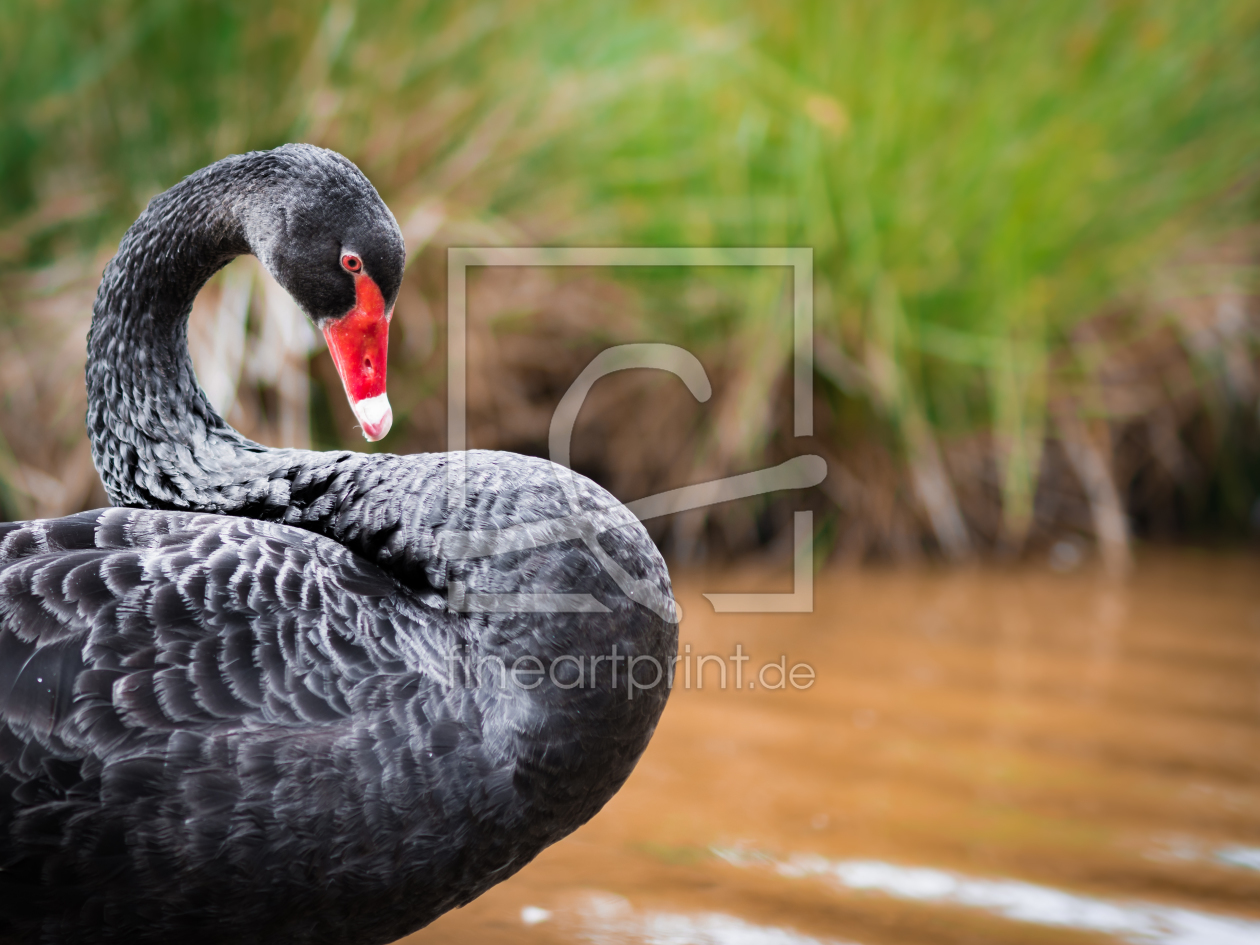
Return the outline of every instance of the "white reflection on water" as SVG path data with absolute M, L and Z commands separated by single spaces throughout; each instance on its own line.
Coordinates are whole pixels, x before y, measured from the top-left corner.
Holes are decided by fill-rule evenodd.
M 1232 846 L 1217 850 L 1215 856 L 1220 861 L 1233 866 L 1260 871 L 1260 848 L 1240 846 Z
M 580 912 L 585 938 L 596 945 L 621 945 L 632 942 L 647 945 L 853 945 L 832 940 L 822 940 L 772 926 L 758 926 L 728 915 L 717 913 L 681 914 L 658 912 L 636 912 L 626 900 L 609 894 L 597 894 L 591 896 Z
M 980 909 L 1015 921 L 1111 934 L 1141 945 L 1256 945 L 1260 940 L 1260 922 L 1141 901 L 1115 901 L 1075 894 L 1044 886 L 1014 880 L 977 878 L 934 868 L 908 867 L 871 860 L 830 860 L 814 856 L 797 856 L 782 862 L 765 855 L 744 850 L 715 848 L 712 852 L 736 866 L 768 865 L 785 877 L 823 877 L 849 889 L 876 891 L 900 899 Z

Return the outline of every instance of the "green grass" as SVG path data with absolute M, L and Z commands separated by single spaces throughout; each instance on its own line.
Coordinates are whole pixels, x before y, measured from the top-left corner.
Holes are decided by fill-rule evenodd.
M 498 231 L 572 244 L 811 246 L 816 253 L 818 333 L 857 365 L 876 426 L 913 465 L 937 438 L 993 432 L 1006 527 L 1016 537 L 1028 527 L 1051 397 L 1086 381 L 1090 366 L 1071 341 L 1075 325 L 1142 291 L 1154 270 L 1185 246 L 1255 222 L 1260 210 L 1260 4 L 1246 0 L 1182 2 L 855 0 L 591 4 L 564 2 L 175 3 L 0 0 L 0 271 L 19 271 L 114 241 L 149 196 L 221 154 L 305 138 L 339 149 L 360 163 L 399 212 L 438 194 L 451 217 Z M 726 345 L 736 374 L 758 379 L 753 401 L 769 391 L 767 323 L 781 300 L 779 283 L 720 273 L 642 274 L 635 281 L 658 332 L 689 346 Z M 723 301 L 678 317 L 678 294 L 699 281 Z M 757 451 L 769 431 L 752 429 L 744 442 L 723 446 L 734 461 Z
M 874 402 L 893 426 L 909 434 L 920 415 L 946 434 L 991 429 L 1000 443 L 1005 507 L 1015 532 L 1026 526 L 1046 421 L 1048 365 L 1078 323 L 1130 292 L 1189 235 L 1254 221 L 1260 137 L 1255 89 L 1260 88 L 1260 7 L 1242 3 L 953 3 L 875 2 L 713 5 L 672 57 L 673 72 L 611 108 L 602 133 L 613 136 L 600 174 L 587 181 L 586 206 L 620 210 L 606 236 L 661 244 L 806 245 L 816 249 L 820 329 L 868 366 Z

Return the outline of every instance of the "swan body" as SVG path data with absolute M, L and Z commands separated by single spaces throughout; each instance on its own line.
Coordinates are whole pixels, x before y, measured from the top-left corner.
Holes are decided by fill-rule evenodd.
M 157 197 L 125 237 L 103 278 L 88 346 L 89 429 L 95 462 L 115 507 L 54 520 L 0 525 L 0 943 L 387 943 L 414 930 L 507 877 L 596 813 L 624 782 L 647 744 L 666 700 L 678 633 L 668 607 L 645 606 L 642 587 L 669 603 L 669 574 L 642 526 L 604 489 L 543 460 L 479 450 L 464 454 L 456 477 L 450 454 L 377 455 L 268 449 L 243 438 L 217 416 L 195 382 L 183 334 L 192 300 L 207 278 L 236 254 L 255 252 L 343 354 L 342 377 L 369 434 L 382 429 L 384 331 L 402 275 L 402 241 L 392 217 L 358 169 L 332 151 L 292 145 L 223 160 Z M 589 594 L 599 606 L 579 612 L 464 611 L 450 604 L 453 583 L 482 594 Z M 460 558 L 446 553 L 443 536 L 532 524 L 545 538 L 503 553 Z M 602 517 L 603 529 L 580 538 L 546 524 L 578 512 Z M 626 669 L 636 657 L 665 668 L 666 678 L 648 671 L 632 686 Z

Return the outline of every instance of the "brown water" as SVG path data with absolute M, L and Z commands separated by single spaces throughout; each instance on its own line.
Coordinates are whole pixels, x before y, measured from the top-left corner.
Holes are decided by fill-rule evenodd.
M 903 943 L 1020 943 L 1151 942 L 1167 945 L 1243 945 L 1260 939 L 1260 559 L 1183 554 L 1146 561 L 1129 583 L 1115 586 L 1092 574 L 981 570 L 969 573 L 825 572 L 818 577 L 813 615 L 714 615 L 701 591 L 786 590 L 790 578 L 759 580 L 752 573 L 679 576 L 683 642 L 696 654 L 747 652 L 742 689 L 720 688 L 716 664 L 707 666 L 705 689 L 679 679 L 652 745 L 624 789 L 592 822 L 479 900 L 407 940 L 411 943 L 613 943 L 803 945 L 810 942 Z M 818 678 L 809 690 L 748 688 L 750 670 L 780 658 L 812 665 Z

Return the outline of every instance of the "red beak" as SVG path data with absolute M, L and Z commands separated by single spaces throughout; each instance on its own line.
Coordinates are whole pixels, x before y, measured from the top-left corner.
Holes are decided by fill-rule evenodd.
M 388 433 L 392 424 L 392 413 L 386 392 L 386 376 L 389 322 L 393 311 L 386 311 L 382 293 L 374 281 L 366 274 L 358 273 L 354 275 L 356 291 L 356 305 L 348 314 L 325 325 L 323 333 L 352 408 L 368 441 L 378 441 Z

